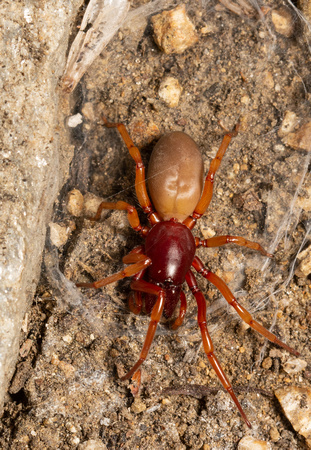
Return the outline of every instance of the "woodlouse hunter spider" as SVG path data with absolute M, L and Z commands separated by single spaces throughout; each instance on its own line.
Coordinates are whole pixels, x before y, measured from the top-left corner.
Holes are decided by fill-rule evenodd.
M 135 187 L 138 200 L 149 221 L 150 226 L 141 226 L 136 208 L 122 200 L 115 203 L 101 202 L 94 220 L 99 220 L 103 209 L 113 209 L 127 211 L 129 223 L 145 240 L 145 244 L 134 249 L 123 258 L 123 262 L 131 265 L 116 273 L 101 280 L 90 283 L 78 283 L 77 287 L 99 288 L 127 277 L 133 277 L 131 284 L 132 293 L 129 300 L 129 308 L 136 314 L 140 313 L 144 301 L 145 311 L 151 314 L 151 318 L 143 347 L 139 359 L 129 372 L 120 379 L 124 380 L 129 379 L 146 359 L 163 311 L 167 318 L 171 317 L 179 301 L 180 305 L 179 315 L 171 327 L 175 329 L 182 324 L 187 308 L 186 298 L 181 286 L 186 281 L 196 300 L 198 309 L 198 323 L 201 333 L 205 353 L 225 389 L 228 391 L 247 425 L 252 427 L 234 393 L 230 383 L 214 353 L 214 347 L 206 325 L 206 302 L 192 271 L 191 267 L 213 284 L 244 321 L 266 338 L 295 355 L 299 354 L 256 321 L 246 309 L 240 305 L 226 284 L 215 274 L 205 268 L 202 262 L 195 254 L 197 247 L 216 247 L 231 243 L 257 250 L 267 257 L 272 257 L 261 245 L 238 236 L 225 235 L 202 240 L 192 235 L 191 231 L 200 217 L 204 214 L 212 199 L 214 176 L 220 165 L 231 139 L 237 135 L 239 125 L 225 135 L 215 157 L 211 162 L 208 173 L 203 184 L 203 163 L 200 151 L 194 141 L 184 132 L 171 132 L 160 139 L 152 152 L 148 174 L 148 187 L 155 209 L 152 205 L 147 192 L 145 180 L 145 169 L 139 150 L 134 145 L 124 125 L 120 123 L 109 123 L 103 118 L 106 128 L 117 128 L 136 164 L 136 174 Z

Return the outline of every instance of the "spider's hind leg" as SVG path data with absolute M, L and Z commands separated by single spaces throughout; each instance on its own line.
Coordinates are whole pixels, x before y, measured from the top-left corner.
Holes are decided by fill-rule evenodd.
M 207 328 L 206 321 L 206 301 L 202 293 L 198 287 L 196 280 L 190 269 L 186 276 L 186 281 L 190 289 L 195 297 L 198 307 L 198 322 L 201 332 L 204 350 L 210 363 L 215 371 L 224 388 L 227 390 L 239 411 L 243 419 L 248 426 L 248 427 L 252 428 L 250 423 L 239 402 L 227 377 L 214 353 L 214 349 L 212 341 Z
M 121 380 L 125 380 L 131 378 L 145 360 L 147 356 L 153 340 L 157 327 L 162 315 L 165 301 L 165 292 L 162 288 L 158 286 L 143 280 L 134 280 L 131 284 L 131 288 L 136 291 L 142 292 L 153 295 L 157 296 L 157 299 L 151 313 L 151 318 L 143 347 L 141 351 L 139 359 L 129 372 L 125 376 L 121 377 Z
M 205 268 L 201 260 L 196 256 L 193 261 L 192 265 L 198 273 L 211 282 L 221 293 L 226 300 L 236 311 L 242 319 L 244 321 L 252 328 L 258 332 L 272 342 L 278 345 L 296 356 L 301 354 L 295 350 L 279 339 L 272 333 L 254 319 L 251 315 L 243 306 L 239 304 L 229 288 L 222 279 L 212 272 L 211 272 Z

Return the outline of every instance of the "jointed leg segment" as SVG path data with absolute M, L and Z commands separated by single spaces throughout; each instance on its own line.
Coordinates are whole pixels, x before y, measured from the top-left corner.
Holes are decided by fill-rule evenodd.
M 155 334 L 157 327 L 162 315 L 165 301 L 165 291 L 160 287 L 151 283 L 147 282 L 143 280 L 139 280 L 131 282 L 131 289 L 137 291 L 144 292 L 150 294 L 157 295 L 157 300 L 152 310 L 151 314 L 151 318 L 145 340 L 139 359 L 130 371 L 126 375 L 121 378 L 121 380 L 125 380 L 131 378 L 140 366 L 145 360 L 147 356 Z
M 215 157 L 211 162 L 210 167 L 208 173 L 206 177 L 202 195 L 191 216 L 184 220 L 184 224 L 191 230 L 195 226 L 196 222 L 205 212 L 209 205 L 212 198 L 213 192 L 213 188 L 214 178 L 217 171 L 221 163 L 223 157 L 230 143 L 231 139 L 237 135 L 239 127 L 239 124 L 237 124 L 233 132 L 230 132 L 225 135 Z
M 186 281 L 188 285 L 196 299 L 198 307 L 198 322 L 201 332 L 204 350 L 212 366 L 221 382 L 223 386 L 228 392 L 233 400 L 246 424 L 251 428 L 251 425 L 244 412 L 240 404 L 233 391 L 233 389 L 220 364 L 218 360 L 214 354 L 214 350 L 212 341 L 207 328 L 206 321 L 206 302 L 204 297 L 202 293 L 199 289 L 195 278 L 192 272 L 189 270 L 186 276 Z
M 121 279 L 132 276 L 142 271 L 148 267 L 151 263 L 151 259 L 141 253 L 141 247 L 137 248 L 139 249 L 134 249 L 131 253 L 123 258 L 123 262 L 128 263 L 133 263 L 133 264 L 114 274 L 97 281 L 90 283 L 77 283 L 76 285 L 77 287 L 92 288 L 99 288 L 115 282 Z
M 110 202 L 101 202 L 98 208 L 96 215 L 89 220 L 96 221 L 100 220 L 101 214 L 103 209 L 116 210 L 122 210 L 127 211 L 128 215 L 127 216 L 130 224 L 134 231 L 139 232 L 143 237 L 148 233 L 149 229 L 148 227 L 142 227 L 135 207 L 123 201 L 119 201 L 114 203 Z
M 242 237 L 238 236 L 225 235 L 223 236 L 218 236 L 208 239 L 202 240 L 197 237 L 195 239 L 197 249 L 202 246 L 210 248 L 211 247 L 218 247 L 227 244 L 232 243 L 241 246 L 247 247 L 258 251 L 264 256 L 268 257 L 273 258 L 273 255 L 269 253 L 258 243 L 250 241 Z
M 142 160 L 141 155 L 138 148 L 134 144 L 125 127 L 123 123 L 109 123 L 103 116 L 104 125 L 109 128 L 117 128 L 123 140 L 136 164 L 136 174 L 135 187 L 138 200 L 143 210 L 148 216 L 149 221 L 154 224 L 160 221 L 158 214 L 154 211 L 150 200 L 147 192 L 145 180 L 145 167 Z
M 299 354 L 297 351 L 286 344 L 279 339 L 272 333 L 255 320 L 253 319 L 251 315 L 243 306 L 239 304 L 234 296 L 224 281 L 215 274 L 207 270 L 201 260 L 196 256 L 193 261 L 192 265 L 198 273 L 211 282 L 221 293 L 227 301 L 236 311 L 242 319 L 247 323 L 255 330 L 272 342 L 282 347 L 294 355 L 299 356 Z
M 172 329 L 174 330 L 178 328 L 183 322 L 186 312 L 187 308 L 187 304 L 186 297 L 183 291 L 181 291 L 180 296 L 180 308 L 179 315 L 175 321 L 171 326 Z
M 140 313 L 142 308 L 142 293 L 139 291 L 131 291 L 128 304 L 129 304 L 129 309 L 136 315 Z M 145 247 L 141 246 L 136 248 L 131 252 L 123 258 L 123 262 L 127 263 L 130 258 L 131 258 L 133 253 L 140 254 L 142 255 L 144 251 L 144 248 Z M 147 269 L 145 269 L 133 276 L 133 281 L 137 281 L 142 279 Z

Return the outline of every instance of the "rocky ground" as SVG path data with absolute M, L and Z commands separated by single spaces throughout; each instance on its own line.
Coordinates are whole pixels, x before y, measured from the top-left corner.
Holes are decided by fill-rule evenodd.
M 309 331 L 311 318 L 310 299 L 310 250 L 296 258 L 309 244 L 311 197 L 311 179 L 308 170 L 310 155 L 310 56 L 304 26 L 291 9 L 284 10 L 282 1 L 267 1 L 259 16 L 256 10 L 232 12 L 217 2 L 185 2 L 186 12 L 196 29 L 186 31 L 189 41 L 185 49 L 176 54 L 176 32 L 163 52 L 155 42 L 156 22 L 144 17 L 125 25 L 90 69 L 72 96 L 72 115 L 81 114 L 82 123 L 70 129 L 76 150 L 69 179 L 59 196 L 50 233 L 57 250 L 48 242 L 45 254 L 45 265 L 32 309 L 24 320 L 20 357 L 0 427 L 0 446 L 4 449 L 106 448 L 117 449 L 223 449 L 254 448 L 254 442 L 243 447 L 242 438 L 246 436 L 262 441 L 260 448 L 291 449 L 308 448 L 303 436 L 311 438 L 307 431 L 298 433 L 299 425 L 291 423 L 274 393 L 279 389 L 303 388 L 300 414 L 310 414 L 311 369 Z M 240 122 L 240 133 L 231 143 L 217 175 L 213 200 L 207 213 L 194 229 L 194 235 L 206 238 L 223 234 L 240 235 L 260 243 L 275 256 L 272 261 L 251 250 L 233 246 L 217 249 L 199 249 L 197 253 L 207 267 L 225 280 L 244 306 L 264 325 L 302 354 L 298 359 L 265 340 L 238 319 L 214 287 L 198 276 L 200 286 L 208 302 L 208 322 L 217 354 L 253 427 L 248 429 L 227 394 L 220 389 L 220 384 L 203 351 L 197 326 L 195 301 L 186 288 L 188 310 L 184 325 L 173 333 L 163 321 L 141 374 L 141 383 L 118 380 L 137 360 L 149 320 L 149 316 L 136 316 L 128 311 L 129 284 L 128 279 L 99 290 L 78 290 L 61 275 L 74 282 L 98 279 L 122 269 L 122 257 L 142 241 L 129 226 L 124 211 L 105 211 L 99 223 L 88 221 L 100 198 L 109 201 L 123 200 L 138 206 L 134 191 L 134 164 L 116 130 L 103 128 L 101 120 L 102 113 L 110 120 L 124 122 L 147 164 L 153 145 L 161 135 L 172 130 L 183 130 L 194 138 L 201 150 L 206 171 L 221 142 L 223 134 Z M 162 2 L 162 9 L 173 9 L 177 2 Z M 131 4 L 133 8 L 146 4 L 138 0 Z M 142 224 L 147 222 L 139 209 Z

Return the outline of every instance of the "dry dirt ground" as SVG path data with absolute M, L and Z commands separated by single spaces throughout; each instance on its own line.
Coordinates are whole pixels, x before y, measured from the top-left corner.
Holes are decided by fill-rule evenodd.
M 264 20 L 236 15 L 212 1 L 195 1 L 185 1 L 187 12 L 198 33 L 198 43 L 181 54 L 163 54 L 154 43 L 150 21 L 141 29 L 122 29 L 92 66 L 72 97 L 72 114 L 83 111 L 83 123 L 72 130 L 72 139 L 76 152 L 68 182 L 60 194 L 53 221 L 75 227 L 68 242 L 57 251 L 47 244 L 46 263 L 34 302 L 25 322 L 20 358 L 0 428 L 0 448 L 5 449 L 73 449 L 92 439 L 101 441 L 110 449 L 235 449 L 243 436 L 248 435 L 270 442 L 271 449 L 305 449 L 304 439 L 296 433 L 282 411 L 274 395 L 275 388 L 290 385 L 311 386 L 311 366 L 308 338 L 311 316 L 309 279 L 295 276 L 291 268 L 300 246 L 304 241 L 309 223 L 307 202 L 311 181 L 308 173 L 296 202 L 294 196 L 308 163 L 307 152 L 286 146 L 278 132 L 286 111 L 293 111 L 301 122 L 310 115 L 310 56 L 301 22 L 295 18 L 295 32 L 289 39 L 276 33 L 268 11 Z M 83 217 L 71 217 L 66 209 L 66 194 L 73 188 L 113 201 L 123 200 L 138 206 L 134 191 L 134 164 L 116 130 L 104 128 L 99 121 L 102 113 L 111 120 L 125 123 L 146 164 L 153 146 L 160 135 L 172 130 L 183 130 L 194 138 L 201 149 L 206 170 L 221 141 L 225 128 L 230 129 L 240 120 L 241 132 L 232 142 L 217 175 L 213 200 L 208 211 L 195 228 L 194 234 L 201 237 L 224 234 L 240 235 L 258 242 L 276 254 L 272 262 L 248 249 L 233 246 L 217 249 L 201 249 L 197 252 L 208 268 L 226 280 L 241 302 L 263 324 L 300 352 L 310 366 L 297 374 L 287 374 L 283 368 L 290 355 L 242 324 L 214 287 L 198 276 L 200 286 L 208 302 L 208 322 L 216 352 L 253 427 L 248 429 L 227 394 L 220 389 L 220 384 L 200 345 L 200 337 L 196 324 L 196 304 L 187 289 L 188 310 L 184 325 L 174 333 L 163 322 L 143 368 L 140 390 L 136 397 L 134 383 L 118 380 L 137 360 L 149 320 L 148 316 L 136 316 L 128 311 L 129 280 L 108 286 L 101 290 L 79 290 L 65 283 L 61 273 L 74 282 L 98 279 L 122 269 L 122 257 L 142 241 L 128 225 L 125 212 L 104 211 L 101 221 L 95 224 Z M 157 96 L 160 83 L 167 75 L 177 78 L 183 90 L 177 107 L 170 108 Z M 266 1 L 268 7 L 279 8 L 283 2 Z M 297 202 L 305 208 L 297 213 Z M 134 7 L 147 3 L 136 0 Z M 142 224 L 147 222 L 139 209 Z M 57 252 L 61 270 L 57 269 Z

